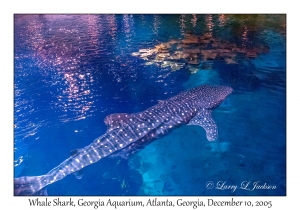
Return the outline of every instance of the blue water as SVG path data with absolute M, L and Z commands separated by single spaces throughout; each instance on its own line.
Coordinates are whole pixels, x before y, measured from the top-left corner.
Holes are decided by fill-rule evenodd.
M 226 85 L 231 86 L 235 91 L 212 113 L 219 130 L 219 138 L 217 142 L 207 142 L 204 129 L 198 126 L 182 126 L 166 136 L 155 141 L 128 159 L 116 158 L 106 158 L 84 169 L 84 175 L 81 180 L 71 175 L 47 187 L 48 195 L 255 195 L 286 195 L 286 52 L 285 15 L 15 15 L 14 29 L 14 177 L 29 176 L 45 174 L 70 156 L 70 151 L 87 145 L 107 131 L 103 119 L 111 113 L 132 113 L 141 111 L 184 90 L 203 84 Z M 263 46 L 269 50 L 252 57 L 239 53 L 232 64 L 221 58 L 207 59 L 200 58 L 198 65 L 184 63 L 182 68 L 176 69 L 157 61 L 145 60 L 140 56 L 132 56 L 142 49 L 152 49 L 171 40 L 182 40 L 191 35 L 200 36 L 208 34 L 214 38 L 235 44 L 248 50 Z M 224 188 L 249 182 L 250 189 L 255 182 L 272 186 L 272 189 L 236 190 Z M 215 188 L 219 184 L 220 189 L 223 184 L 223 190 Z M 207 49 L 215 48 L 209 45 Z M 180 47 L 174 50 L 182 51 Z M 215 186 L 210 188 L 212 182 Z

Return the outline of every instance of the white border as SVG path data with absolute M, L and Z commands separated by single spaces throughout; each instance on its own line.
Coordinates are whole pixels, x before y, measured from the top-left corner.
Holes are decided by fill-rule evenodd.
M 299 58 L 298 18 L 295 1 L 286 2 L 269 0 L 261 1 L 256 0 L 246 1 L 236 0 L 232 1 L 218 0 L 209 1 L 199 0 L 177 1 L 179 0 L 167 1 L 158 0 L 120 1 L 111 0 L 105 1 L 92 1 L 88 0 L 82 1 L 64 1 L 60 0 L 42 1 L 28 0 L 26 1 L 17 0 L 13 1 L 1 1 L 0 5 L 1 11 L 0 16 L 1 28 L 0 39 L 1 43 L 0 54 L 1 67 L 0 86 L 1 99 L 0 118 L 1 143 L 0 162 L 0 185 L 1 189 L 0 194 L 1 197 L 0 206 L 6 207 L 10 209 L 19 207 L 24 208 L 29 208 L 28 202 L 27 198 L 21 198 L 13 197 L 13 151 L 12 153 L 13 145 L 13 14 L 18 13 L 136 13 L 140 14 L 147 13 L 176 13 L 180 14 L 185 13 L 213 13 L 217 14 L 222 13 L 287 13 L 287 75 L 287 99 L 288 103 L 287 110 L 287 130 L 288 132 L 287 139 L 288 181 L 286 197 L 237 197 L 236 200 L 272 200 L 274 204 L 272 209 L 281 209 L 290 206 L 298 206 L 296 195 L 299 187 L 297 177 L 299 177 L 299 160 L 297 154 L 299 150 L 297 134 L 299 111 L 298 101 L 299 95 L 299 88 L 297 78 L 299 74 L 298 66 L 296 62 Z M 230 197 L 213 197 L 219 200 L 226 200 Z M 209 197 L 200 197 L 200 199 L 206 199 Z M 65 210 L 72 207 L 64 207 Z

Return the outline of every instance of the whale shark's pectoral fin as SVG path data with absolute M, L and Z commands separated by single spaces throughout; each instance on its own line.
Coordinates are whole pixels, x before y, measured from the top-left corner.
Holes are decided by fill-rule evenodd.
M 211 115 L 212 111 L 210 110 L 202 110 L 193 118 L 192 118 L 188 124 L 189 125 L 198 125 L 204 128 L 206 132 L 207 139 L 210 141 L 215 141 L 218 137 L 218 133 L 217 126 Z

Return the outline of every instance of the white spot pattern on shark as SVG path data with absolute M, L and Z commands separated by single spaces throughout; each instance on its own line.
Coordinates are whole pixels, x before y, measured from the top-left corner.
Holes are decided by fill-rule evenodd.
M 216 140 L 218 136 L 217 127 L 211 116 L 212 110 L 221 104 L 232 91 L 232 88 L 225 86 L 215 86 L 203 85 L 180 93 L 172 98 L 162 101 L 146 110 L 142 112 L 130 114 L 126 113 L 120 113 L 108 115 L 104 120 L 108 128 L 106 132 L 89 145 L 81 149 L 71 151 L 71 156 L 46 174 L 41 176 L 27 176 L 15 178 L 14 183 L 14 195 L 40 195 L 41 192 L 45 192 L 44 187 L 57 181 L 72 173 L 78 178 L 82 177 L 80 170 L 85 167 L 96 162 L 105 157 L 111 155 L 118 155 L 125 157 L 139 150 L 154 140 L 170 132 L 174 129 L 184 124 L 201 126 L 205 129 L 207 138 L 210 142 Z

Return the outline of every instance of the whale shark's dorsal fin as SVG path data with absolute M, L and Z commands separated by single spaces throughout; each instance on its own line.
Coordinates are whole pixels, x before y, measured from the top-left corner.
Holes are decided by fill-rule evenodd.
M 129 121 L 131 119 L 132 121 L 132 115 L 134 114 L 122 113 L 118 113 L 116 114 L 112 114 L 105 117 L 104 121 L 106 125 L 107 125 L 109 129 L 118 128 L 118 126 L 121 127 L 123 123 Z
M 78 152 L 79 154 L 80 149 L 75 149 L 70 151 L 70 156 L 75 156 Z
M 202 110 L 193 118 L 192 118 L 188 124 L 189 125 L 198 125 L 204 128 L 206 132 L 207 139 L 210 141 L 215 141 L 218 137 L 218 133 L 217 126 L 211 115 L 212 111 L 210 110 L 204 110 L 206 109 Z
M 78 171 L 74 173 L 73 173 L 77 179 L 81 179 L 83 175 L 83 170 L 82 169 Z M 81 149 L 75 149 L 70 151 L 70 156 L 75 157 L 78 153 L 79 155 L 79 153 Z

